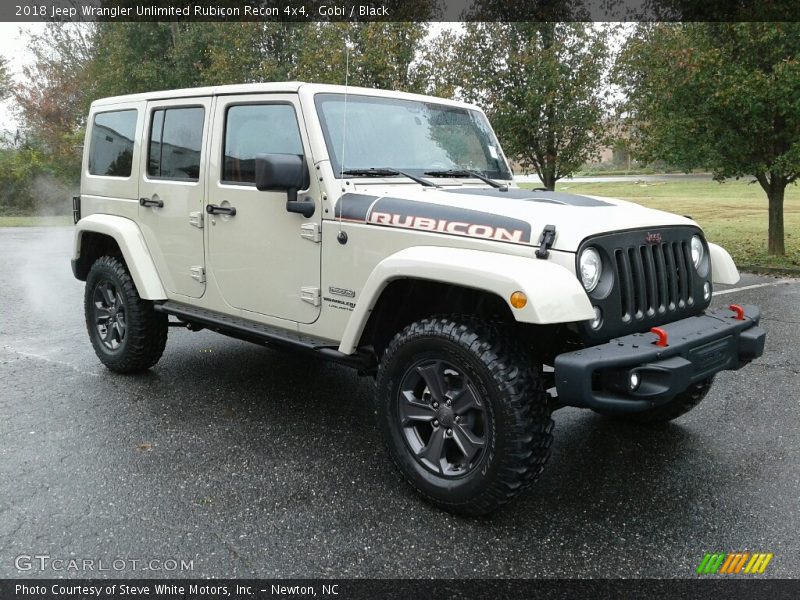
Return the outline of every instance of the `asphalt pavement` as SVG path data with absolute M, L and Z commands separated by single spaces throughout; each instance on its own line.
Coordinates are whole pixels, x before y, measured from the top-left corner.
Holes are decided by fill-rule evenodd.
M 443 513 L 420 500 L 394 470 L 378 436 L 369 407 L 372 381 L 342 367 L 229 339 L 213 333 L 172 329 L 163 359 L 147 375 L 123 376 L 108 372 L 95 357 L 83 326 L 82 286 L 69 271 L 72 228 L 0 228 L 0 577 L 161 577 L 166 576 L 229 577 L 691 577 L 706 552 L 756 551 L 774 553 L 767 575 L 800 578 L 800 360 L 800 281 L 744 275 L 738 286 L 760 286 L 714 297 L 716 306 L 736 301 L 761 305 L 768 337 L 766 355 L 740 372 L 720 374 L 709 396 L 693 411 L 668 426 L 645 430 L 573 408 L 557 411 L 553 455 L 537 485 L 489 519 L 465 519 Z M 123 569 L 98 572 L 53 569 L 52 560 L 126 561 Z M 191 571 L 166 571 L 170 560 L 191 562 Z M 36 556 L 49 556 L 46 570 L 39 571 Z

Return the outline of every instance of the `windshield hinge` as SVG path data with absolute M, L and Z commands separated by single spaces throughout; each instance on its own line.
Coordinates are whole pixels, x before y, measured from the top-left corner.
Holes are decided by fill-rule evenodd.
M 536 250 L 535 254 L 537 258 L 544 259 L 548 258 L 549 254 L 549 248 L 552 247 L 556 237 L 556 228 L 554 225 L 548 224 L 543 229 L 539 239 L 539 248 Z
M 317 243 L 321 242 L 321 233 L 320 228 L 318 223 L 305 223 L 300 226 L 301 234 L 300 232 L 301 238 Z

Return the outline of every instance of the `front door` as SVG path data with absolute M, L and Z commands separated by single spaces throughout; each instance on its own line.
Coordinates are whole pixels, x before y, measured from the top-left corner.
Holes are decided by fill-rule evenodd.
M 204 165 L 211 112 L 211 98 L 183 98 L 185 99 L 148 102 L 146 114 L 139 187 L 140 205 L 138 209 L 139 221 L 149 252 L 153 258 L 164 286 L 170 293 L 195 298 L 202 296 L 205 290 L 203 219 L 204 197 L 206 175 Z
M 235 215 L 208 214 L 209 264 L 222 296 L 230 306 L 248 311 L 301 323 L 312 323 L 321 311 L 319 297 L 321 245 L 315 233 L 321 222 L 320 196 L 317 178 L 313 177 L 310 190 L 299 190 L 299 198 L 309 198 L 316 203 L 315 213 L 309 220 L 299 214 L 286 211 L 287 192 L 258 191 L 255 186 L 255 157 L 264 153 L 293 154 L 305 156 L 309 169 L 313 168 L 297 96 L 284 94 L 252 96 L 219 96 L 216 101 L 214 120 L 215 130 L 223 133 L 211 142 L 207 204 L 235 209 Z

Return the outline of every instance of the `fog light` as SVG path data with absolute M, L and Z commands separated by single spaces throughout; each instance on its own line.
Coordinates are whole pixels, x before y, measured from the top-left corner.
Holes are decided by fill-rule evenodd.
M 631 392 L 635 392 L 639 388 L 641 381 L 640 375 L 636 372 L 631 372 L 629 376 L 629 388 Z
M 600 307 L 595 306 L 594 311 L 595 317 L 590 323 L 590 327 L 595 330 L 599 329 L 602 324 L 602 312 Z
M 710 300 L 711 296 L 711 285 L 708 281 L 704 283 L 703 290 L 703 296 L 705 301 L 706 301 Z

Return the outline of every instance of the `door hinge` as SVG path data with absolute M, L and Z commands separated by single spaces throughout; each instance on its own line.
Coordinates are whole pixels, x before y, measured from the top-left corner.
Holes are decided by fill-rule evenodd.
M 191 277 L 201 283 L 206 283 L 205 271 L 204 267 L 200 266 L 191 266 L 190 271 Z
M 321 242 L 321 233 L 320 229 L 319 224 L 315 223 L 306 223 L 300 226 L 301 232 L 301 238 L 317 243 Z
M 320 289 L 317 287 L 301 287 L 301 300 L 308 303 L 312 304 L 314 306 L 319 306 L 321 302 L 320 301 Z
M 322 233 L 319 228 L 319 223 L 303 223 L 300 227 L 300 237 L 311 242 L 318 244 L 322 241 Z
M 189 212 L 189 223 L 193 226 L 202 229 L 204 225 L 203 217 L 203 213 L 199 211 L 194 212 Z

